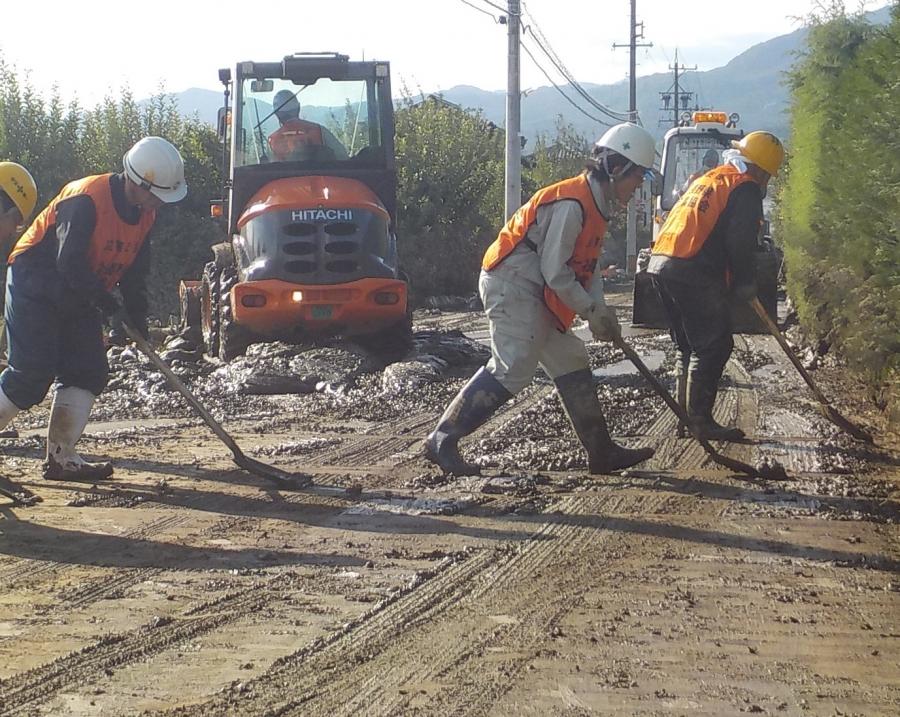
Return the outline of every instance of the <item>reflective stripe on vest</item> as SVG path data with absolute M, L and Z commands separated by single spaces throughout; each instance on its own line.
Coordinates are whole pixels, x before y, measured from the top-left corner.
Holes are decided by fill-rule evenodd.
M 538 207 L 562 200 L 577 200 L 581 206 L 583 217 L 582 229 L 576 240 L 572 256 L 566 263 L 572 268 L 579 283 L 587 290 L 594 272 L 601 250 L 607 222 L 597 207 L 586 175 L 582 174 L 538 190 L 526 204 L 519 208 L 502 229 L 483 257 L 482 268 L 489 271 L 499 265 L 525 238 L 528 231 L 536 221 Z M 571 325 L 576 314 L 546 284 L 544 290 L 544 301 L 557 320 L 559 329 L 565 332 Z
M 652 254 L 683 258 L 691 258 L 698 253 L 712 232 L 726 206 L 731 193 L 739 186 L 747 182 L 754 181 L 750 175 L 742 172 L 732 165 L 724 165 L 713 169 L 695 180 L 671 210 L 652 248 Z
M 110 173 L 83 178 L 67 184 L 40 214 L 17 242 L 7 262 L 13 264 L 16 257 L 42 241 L 48 232 L 56 223 L 56 210 L 59 202 L 78 195 L 89 195 L 96 209 L 96 221 L 89 245 L 88 260 L 91 270 L 102 282 L 106 290 L 112 289 L 135 259 L 155 219 L 155 212 L 142 210 L 138 224 L 132 225 L 122 220 L 115 208 L 110 187 Z

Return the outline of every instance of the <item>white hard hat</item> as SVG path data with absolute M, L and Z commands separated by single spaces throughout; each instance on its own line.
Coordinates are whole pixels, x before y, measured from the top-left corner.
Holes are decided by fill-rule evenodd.
M 123 156 L 123 165 L 126 176 L 136 184 L 149 191 L 165 203 L 174 203 L 186 197 L 187 187 L 185 180 L 183 159 L 177 149 L 168 141 L 160 137 L 150 136 L 140 140 Z
M 647 169 L 653 168 L 655 156 L 655 141 L 647 130 L 633 123 L 627 122 L 612 126 L 594 145 L 595 154 L 601 153 L 604 149 L 618 154 L 624 157 L 634 164 Z

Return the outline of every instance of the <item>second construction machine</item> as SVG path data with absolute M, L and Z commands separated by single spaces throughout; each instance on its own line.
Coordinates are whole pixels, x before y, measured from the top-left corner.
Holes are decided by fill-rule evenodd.
M 213 214 L 221 217 L 227 228 L 228 240 L 213 247 L 214 260 L 207 264 L 201 280 L 181 282 L 182 308 L 186 324 L 201 327 L 207 354 L 227 361 L 244 352 L 250 343 L 277 340 L 296 342 L 335 333 L 381 348 L 397 348 L 410 340 L 410 318 L 407 303 L 407 283 L 399 268 L 395 230 L 396 186 L 393 107 L 388 62 L 351 62 L 347 56 L 329 53 L 290 55 L 277 62 L 239 62 L 234 69 L 219 70 L 225 101 L 218 118 L 227 178 L 223 200 L 213 203 Z

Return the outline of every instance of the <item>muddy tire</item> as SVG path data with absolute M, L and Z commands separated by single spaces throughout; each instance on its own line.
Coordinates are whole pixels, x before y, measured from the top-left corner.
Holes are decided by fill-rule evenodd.
M 211 357 L 219 356 L 220 331 L 219 326 L 219 313 L 220 281 L 221 271 L 215 262 L 210 262 L 205 265 L 201 281 L 200 306 L 202 337 L 206 354 Z
M 198 345 L 203 342 L 202 329 L 202 303 L 200 287 L 189 287 L 182 285 L 180 293 L 180 305 L 181 317 L 180 328 L 184 335 Z
M 219 281 L 218 312 L 218 357 L 224 361 L 229 361 L 244 354 L 247 348 L 254 340 L 253 334 L 244 327 L 235 322 L 231 302 L 231 289 L 238 280 L 237 272 L 234 267 L 227 267 L 220 270 Z
M 411 349 L 413 345 L 412 314 L 408 311 L 404 318 L 392 325 L 375 333 L 354 337 L 355 342 L 369 352 L 388 362 L 398 361 L 404 357 Z

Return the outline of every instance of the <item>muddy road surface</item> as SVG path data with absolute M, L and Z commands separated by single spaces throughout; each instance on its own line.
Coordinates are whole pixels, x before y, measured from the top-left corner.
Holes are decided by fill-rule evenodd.
M 417 311 L 415 349 L 395 362 L 343 343 L 311 347 L 259 346 L 228 366 L 202 361 L 189 340 L 170 338 L 160 351 L 251 457 L 314 477 L 314 487 L 290 493 L 236 468 L 224 447 L 134 349 L 113 350 L 110 390 L 98 400 L 82 453 L 115 461 L 115 481 L 103 485 L 49 484 L 39 478 L 47 414 L 46 405 L 17 420 L 18 437 L 2 440 L 3 475 L 43 496 L 44 503 L 22 509 L 0 501 L 0 714 L 19 715 L 890 715 L 900 714 L 900 550 L 897 452 L 852 442 L 820 417 L 803 384 L 770 337 L 738 337 L 717 408 L 718 418 L 742 426 L 751 441 L 717 446 L 728 456 L 750 463 L 778 460 L 793 478 L 790 482 L 745 481 L 709 463 L 697 443 L 675 437 L 675 420 L 616 351 L 603 343 L 588 345 L 613 433 L 628 445 L 653 445 L 657 456 L 632 474 L 592 477 L 547 377 L 542 376 L 464 443 L 464 453 L 484 466 L 483 477 L 445 478 L 422 459 L 420 443 L 454 393 L 487 357 L 482 314 L 448 309 Z M 671 349 L 665 334 L 630 332 L 629 340 L 670 388 Z M 628 294 L 612 295 L 628 316 Z

